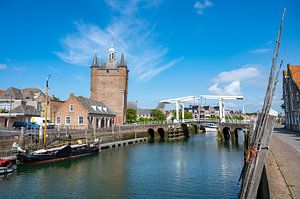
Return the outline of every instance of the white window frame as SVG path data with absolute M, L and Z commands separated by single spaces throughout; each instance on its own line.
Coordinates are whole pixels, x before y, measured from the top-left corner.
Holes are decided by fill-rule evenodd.
M 61 116 L 56 116 L 56 117 L 55 121 L 56 125 L 61 125 Z M 60 122 L 58 123 L 57 121 L 58 117 Z
M 74 112 L 74 104 L 69 104 L 69 112 Z M 72 107 L 72 108 L 71 109 L 71 107 Z
M 71 125 L 71 118 L 70 116 L 65 116 L 65 125 Z M 70 123 L 67 123 L 67 118 L 70 118 L 69 121 L 70 119 Z
M 78 116 L 78 125 L 84 125 L 84 117 L 82 116 Z M 80 123 L 80 118 L 82 118 L 82 123 Z

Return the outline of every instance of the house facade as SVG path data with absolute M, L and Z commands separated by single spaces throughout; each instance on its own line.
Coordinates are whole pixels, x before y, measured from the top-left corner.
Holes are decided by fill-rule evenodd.
M 56 127 L 81 129 L 88 128 L 97 128 L 95 129 L 111 127 L 114 123 L 115 125 L 115 120 L 116 114 L 113 112 L 102 102 L 90 99 L 80 96 L 78 97 L 71 93 L 69 97 L 57 110 L 54 122 Z
M 190 106 L 185 108 L 185 111 L 192 113 L 194 121 L 195 120 L 202 120 L 212 118 L 218 118 L 219 116 L 219 107 L 217 106 L 208 106 L 210 105 L 205 106 L 191 105 Z
M 31 118 L 34 117 L 39 117 L 40 115 L 40 113 L 35 107 L 27 105 L 26 104 L 23 100 L 22 103 L 18 106 L 14 108 L 9 112 L 4 112 L 0 113 L 0 127 L 5 128 L 11 128 L 14 122 L 31 122 Z
M 0 112 L 1 122 L 0 127 L 6 127 L 11 126 L 13 120 L 18 121 L 25 121 L 30 120 L 29 116 L 35 117 L 39 116 L 44 117 L 45 107 L 45 101 L 46 97 L 44 93 L 40 89 L 34 88 L 26 88 L 21 90 L 17 88 L 11 87 L 4 91 L 0 95 Z M 63 102 L 59 100 L 54 98 L 48 97 L 48 112 L 47 117 L 52 121 L 54 121 L 57 109 L 61 106 Z M 18 113 L 12 113 L 18 106 L 19 108 L 17 109 Z M 22 114 L 20 111 L 24 111 L 23 113 L 24 117 L 20 118 Z M 26 110 L 30 110 L 27 113 Z
M 137 111 L 137 119 L 143 118 L 146 119 L 144 118 L 151 119 L 153 118 L 151 114 L 151 110 L 153 109 L 148 109 L 138 108 Z
M 290 130 L 299 131 L 300 131 L 300 65 L 287 65 L 287 69 L 283 71 L 283 97 L 284 103 L 283 107 L 285 111 L 285 118 L 286 128 Z

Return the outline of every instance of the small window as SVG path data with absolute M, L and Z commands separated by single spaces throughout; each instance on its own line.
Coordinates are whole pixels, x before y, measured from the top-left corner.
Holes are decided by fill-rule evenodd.
M 59 125 L 61 124 L 61 118 L 62 117 L 58 116 L 56 118 L 56 124 Z
M 65 123 L 66 125 L 70 125 L 70 116 L 66 116 L 65 119 Z
M 69 106 L 69 110 L 70 112 L 74 112 L 74 104 L 70 104 Z
M 79 125 L 83 125 L 83 118 L 84 117 L 80 116 L 78 118 L 78 123 Z

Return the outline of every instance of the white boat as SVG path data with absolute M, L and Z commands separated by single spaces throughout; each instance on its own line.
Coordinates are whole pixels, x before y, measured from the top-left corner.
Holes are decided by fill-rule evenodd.
M 217 131 L 218 126 L 216 124 L 212 123 L 208 123 L 204 125 L 206 133 L 207 132 L 208 132 L 215 131 L 213 132 Z

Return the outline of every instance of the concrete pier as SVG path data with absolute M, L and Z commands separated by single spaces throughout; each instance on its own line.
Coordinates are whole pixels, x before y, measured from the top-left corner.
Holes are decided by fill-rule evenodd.
M 144 137 L 146 138 L 141 138 L 131 139 L 119 141 L 106 143 L 100 144 L 100 149 L 104 149 L 118 147 L 131 144 L 134 144 L 146 142 L 148 141 L 148 138 Z

